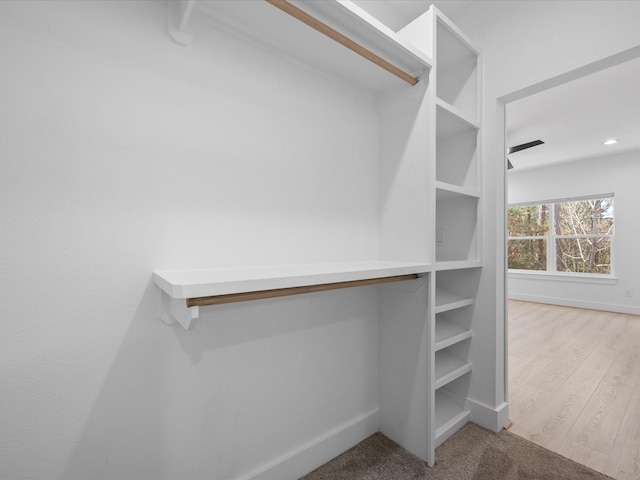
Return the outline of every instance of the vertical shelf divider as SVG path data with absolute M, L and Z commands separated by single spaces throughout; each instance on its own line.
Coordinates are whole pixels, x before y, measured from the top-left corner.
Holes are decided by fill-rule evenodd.
M 434 64 L 431 75 L 429 143 L 430 185 L 428 214 L 432 220 L 431 254 L 434 261 L 430 291 L 433 304 L 429 311 L 428 328 L 430 337 L 428 357 L 429 367 L 429 450 L 427 454 L 427 464 L 434 465 L 436 448 L 460 428 L 471 418 L 467 400 L 474 366 L 470 357 L 475 299 L 481 265 L 480 244 L 481 226 L 480 139 L 481 123 L 480 53 L 457 27 L 433 5 L 428 18 L 430 22 L 431 48 Z

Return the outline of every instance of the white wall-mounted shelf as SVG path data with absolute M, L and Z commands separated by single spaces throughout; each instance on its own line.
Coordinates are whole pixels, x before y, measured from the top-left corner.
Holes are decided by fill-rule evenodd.
M 227 0 L 205 1 L 187 0 L 192 9 L 191 17 L 198 14 L 221 26 L 231 29 L 258 43 L 264 47 L 268 47 L 319 70 L 324 71 L 373 90 L 379 90 L 404 84 L 402 80 L 354 52 L 281 10 L 282 2 L 275 1 L 279 8 L 265 1 Z M 345 0 L 301 1 L 291 0 L 287 3 L 341 34 L 415 78 L 421 78 L 430 69 L 433 62 L 429 55 L 407 42 L 400 36 L 351 1 Z M 172 27 L 184 34 L 189 33 L 182 15 L 175 22 L 180 28 Z M 170 11 L 176 11 L 175 5 Z
M 472 337 L 472 333 L 471 330 L 466 329 L 450 321 L 438 321 L 436 318 L 435 337 L 435 350 L 436 352 L 463 341 Z
M 472 364 L 445 349 L 437 352 L 435 356 L 435 381 L 434 388 L 438 389 L 450 383 L 468 373 L 472 370 Z
M 462 135 L 477 132 L 479 129 L 479 124 L 474 120 L 466 115 L 461 111 L 439 99 L 436 99 L 436 104 L 438 117 L 437 134 L 439 138 L 443 138 Z
M 433 266 L 433 271 L 442 271 L 459 270 L 473 268 L 478 268 L 482 266 L 482 262 L 479 260 L 466 260 L 462 261 L 440 261 L 436 262 Z
M 404 280 L 406 276 L 423 274 L 432 270 L 432 265 L 421 263 L 380 261 L 362 261 L 337 263 L 296 265 L 281 265 L 197 270 L 156 270 L 153 275 L 154 283 L 161 289 L 161 306 L 160 317 L 166 324 L 178 323 L 186 329 L 190 327 L 193 320 L 199 316 L 199 306 L 197 300 L 218 297 L 213 301 L 205 304 L 229 303 L 224 296 L 237 296 L 232 301 L 241 301 L 254 299 L 248 294 L 259 292 L 270 292 L 269 296 L 280 296 L 278 291 L 291 290 L 283 294 L 308 293 L 305 287 L 315 286 L 319 290 L 363 285 L 371 280 L 371 284 Z
M 462 195 L 476 198 L 480 198 L 480 193 L 478 189 L 464 187 L 440 181 L 436 181 L 436 200 L 445 200 L 455 198 L 455 195 Z
M 446 136 L 455 135 L 461 133 L 465 133 L 465 126 L 479 131 L 480 126 L 476 119 L 463 110 L 458 108 L 439 98 L 435 99 L 436 106 L 439 111 L 444 112 L 450 117 L 448 122 L 441 126 L 441 135 Z
M 441 288 L 436 287 L 436 297 L 434 313 L 439 313 L 472 305 L 474 300 L 458 293 L 451 292 Z

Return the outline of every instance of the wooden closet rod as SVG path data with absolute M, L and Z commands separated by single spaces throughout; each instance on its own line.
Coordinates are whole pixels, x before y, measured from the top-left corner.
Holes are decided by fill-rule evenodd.
M 390 63 L 354 41 L 342 34 L 285 0 L 265 0 L 269 3 L 332 39 L 403 80 L 411 85 L 416 85 L 419 80 Z
M 294 287 L 230 294 L 202 297 L 190 298 L 186 299 L 187 307 L 217 305 L 247 301 L 308 293 L 353 287 L 373 285 L 417 279 L 419 274 L 407 274 L 402 275 L 350 281 Z

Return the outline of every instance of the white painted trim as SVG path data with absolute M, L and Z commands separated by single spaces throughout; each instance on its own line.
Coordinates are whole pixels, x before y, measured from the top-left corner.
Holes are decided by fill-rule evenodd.
M 636 306 L 599 303 L 579 300 L 563 298 L 548 297 L 514 293 L 509 293 L 509 299 L 564 306 L 612 312 L 636 315 L 640 315 L 640 307 Z
M 478 425 L 491 431 L 498 432 L 509 422 L 508 414 L 508 403 L 504 402 L 496 407 L 490 407 L 467 397 L 466 403 L 466 407 L 470 412 L 470 420 Z
M 249 473 L 237 478 L 237 480 L 280 480 L 288 478 L 299 478 L 312 471 L 377 432 L 380 426 L 379 408 L 376 408 L 345 423 L 321 435 Z
M 618 280 L 618 276 L 610 275 L 584 274 L 553 272 L 555 273 L 545 272 L 520 270 L 510 269 L 508 273 L 509 278 L 532 280 L 554 281 L 573 282 L 601 284 L 616 284 Z

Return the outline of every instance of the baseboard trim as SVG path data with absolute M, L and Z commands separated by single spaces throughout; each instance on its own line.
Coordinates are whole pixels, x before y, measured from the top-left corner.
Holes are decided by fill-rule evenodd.
M 596 310 L 613 312 L 627 314 L 640 315 L 640 307 L 626 305 L 612 304 L 605 304 L 598 302 L 592 302 L 580 300 L 563 298 L 549 297 L 515 293 L 510 292 L 508 296 L 509 299 L 556 305 Z
M 379 408 L 376 408 L 345 423 L 321 435 L 249 473 L 236 480 L 281 480 L 287 478 L 299 478 L 312 471 L 377 432 L 380 426 Z
M 496 407 L 490 407 L 474 400 L 467 398 L 466 403 L 467 408 L 470 412 L 470 420 L 478 425 L 491 431 L 498 432 L 509 422 L 508 408 L 508 404 L 504 402 Z

